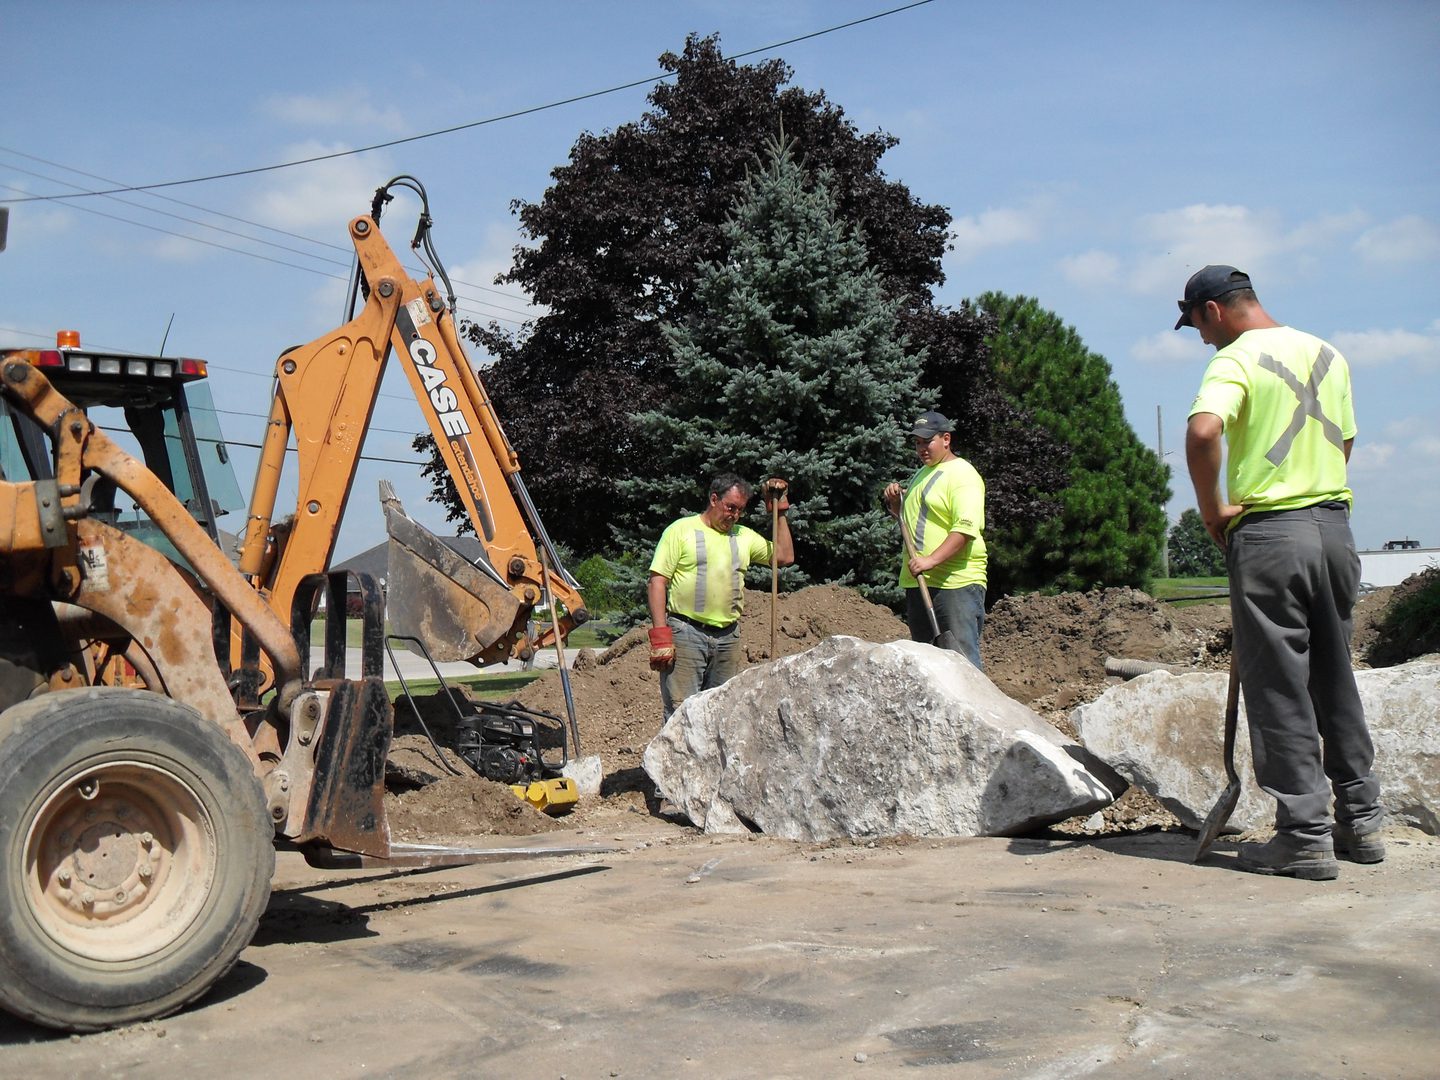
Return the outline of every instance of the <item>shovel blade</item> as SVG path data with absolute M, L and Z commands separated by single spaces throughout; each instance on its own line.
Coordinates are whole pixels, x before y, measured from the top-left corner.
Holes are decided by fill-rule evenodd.
M 955 652 L 961 652 L 960 646 L 951 631 L 946 630 L 933 639 L 932 643 L 935 647 Z
M 479 664 L 508 660 L 516 632 L 523 632 L 527 611 L 511 591 L 439 540 L 433 533 L 408 517 L 391 490 L 388 497 L 381 487 L 388 535 L 387 618 L 391 633 L 419 638 L 436 662 L 470 661 Z
M 1224 764 L 1228 784 L 1201 826 L 1192 862 L 1197 862 L 1205 856 L 1236 809 L 1242 790 L 1242 782 L 1235 768 L 1235 746 L 1238 723 L 1238 708 L 1240 689 L 1239 666 L 1232 658 L 1228 681 L 1225 709 L 1223 744 Z
M 1208 852 L 1236 809 L 1241 794 L 1242 786 L 1239 780 L 1235 779 L 1228 784 L 1202 824 L 1191 862 L 1199 862 Z

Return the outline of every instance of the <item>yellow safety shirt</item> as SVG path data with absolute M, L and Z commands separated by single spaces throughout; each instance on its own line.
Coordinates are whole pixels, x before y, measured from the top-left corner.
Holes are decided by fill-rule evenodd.
M 1228 450 L 1226 477 L 1229 503 L 1246 506 L 1247 512 L 1296 509 L 1329 501 L 1354 502 L 1347 480 L 1344 443 L 1356 435 L 1349 367 L 1343 356 L 1322 339 L 1286 326 L 1247 331 L 1211 359 L 1189 414 L 1210 413 L 1222 419 Z
M 668 578 L 667 610 L 710 626 L 721 627 L 734 623 L 740 616 L 743 606 L 744 572 L 751 563 L 769 563 L 772 544 L 752 529 L 738 524 L 727 533 L 711 528 L 699 514 L 676 520 L 663 532 L 649 568 L 650 572 Z
M 988 555 L 983 537 L 985 485 L 978 472 L 964 459 L 956 457 L 936 465 L 920 467 L 909 483 L 902 507 L 918 552 L 926 556 L 940 546 L 950 533 L 959 532 L 971 536 L 973 541 L 953 556 L 925 573 L 926 584 L 932 589 L 955 589 L 974 584 L 986 585 Z M 915 588 L 918 583 L 909 569 L 907 556 L 901 560 L 900 585 L 905 588 Z

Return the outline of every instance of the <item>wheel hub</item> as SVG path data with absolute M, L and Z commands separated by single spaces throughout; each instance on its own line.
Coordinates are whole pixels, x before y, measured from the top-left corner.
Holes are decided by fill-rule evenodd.
M 214 832 L 195 793 L 173 774 L 138 762 L 111 762 L 70 778 L 63 786 L 57 787 L 33 823 L 28 842 L 28 889 L 33 913 L 47 934 L 73 951 L 97 959 L 117 960 L 143 955 L 189 922 L 203 904 L 213 872 Z
M 50 852 L 54 863 L 53 879 L 56 898 L 73 910 L 100 919 L 114 918 L 143 904 L 156 871 L 156 859 L 164 853 L 155 842 L 153 830 L 158 826 L 134 801 L 118 797 L 85 799 L 81 798 L 56 823 L 55 841 Z

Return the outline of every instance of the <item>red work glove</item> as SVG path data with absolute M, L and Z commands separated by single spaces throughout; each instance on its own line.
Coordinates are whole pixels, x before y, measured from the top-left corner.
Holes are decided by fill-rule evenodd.
M 781 478 L 768 478 L 762 485 L 762 493 L 767 513 L 775 511 L 782 512 L 788 511 L 789 507 L 788 494 L 788 481 Z
M 675 659 L 675 649 L 672 630 L 668 627 L 650 628 L 648 632 L 651 649 L 649 661 L 650 669 L 658 671 L 667 670 L 673 666 Z

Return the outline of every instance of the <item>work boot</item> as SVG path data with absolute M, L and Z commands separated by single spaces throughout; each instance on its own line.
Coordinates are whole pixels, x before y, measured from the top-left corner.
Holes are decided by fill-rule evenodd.
M 1339 876 L 1339 868 L 1332 848 L 1297 849 L 1278 836 L 1263 844 L 1246 844 L 1241 847 L 1238 858 L 1239 868 L 1248 872 L 1308 880 L 1333 880 Z
M 1372 864 L 1382 862 L 1385 857 L 1385 846 L 1383 841 L 1375 832 L 1358 834 L 1352 828 L 1337 824 L 1333 830 L 1333 840 L 1336 854 L 1353 862 L 1364 864 Z

